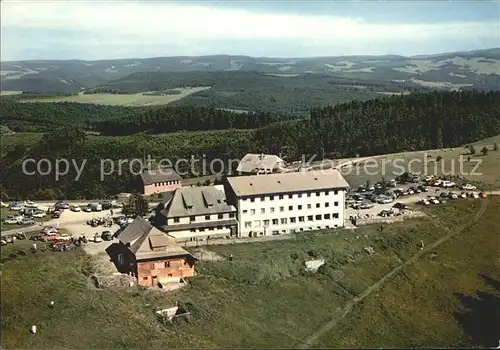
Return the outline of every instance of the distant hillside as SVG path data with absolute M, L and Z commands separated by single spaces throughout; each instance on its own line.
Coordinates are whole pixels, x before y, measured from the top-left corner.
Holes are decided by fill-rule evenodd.
M 30 92 L 53 93 L 51 92 L 74 93 L 140 72 L 195 72 L 236 71 L 245 72 L 252 71 L 273 74 L 302 74 L 310 73 L 334 75 L 339 77 L 389 81 L 394 80 L 409 82 L 412 84 L 444 89 L 475 89 L 496 90 L 500 84 L 498 73 L 500 69 L 500 48 L 487 50 L 407 57 L 393 55 L 379 56 L 352 56 L 305 58 L 261 58 L 224 55 L 189 57 L 170 57 L 90 61 L 72 60 L 50 60 L 2 62 L 1 73 L 2 90 L 16 90 Z
M 197 87 L 206 87 L 205 89 L 196 91 L 174 101 L 159 97 L 167 104 L 174 106 L 194 105 L 244 111 L 261 111 L 298 116 L 308 116 L 311 108 L 318 107 L 356 100 L 364 100 L 376 98 L 386 94 L 404 93 L 411 89 L 426 90 L 419 85 L 338 77 L 332 75 L 316 74 L 292 75 L 275 75 L 268 73 L 240 71 L 216 71 L 212 72 L 147 72 L 133 73 L 128 76 L 85 90 L 84 94 L 70 99 L 75 102 L 94 101 L 102 103 L 106 100 L 126 101 L 133 94 L 138 94 L 150 91 L 156 91 L 160 94 L 182 88 L 188 91 L 193 91 Z M 47 102 L 55 99 L 35 99 Z M 55 100 L 67 101 L 67 97 Z M 19 98 L 17 94 L 14 98 Z

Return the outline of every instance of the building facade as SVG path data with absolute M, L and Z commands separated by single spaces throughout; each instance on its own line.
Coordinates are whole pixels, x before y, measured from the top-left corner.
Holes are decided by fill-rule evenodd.
M 218 186 L 184 187 L 173 192 L 169 197 L 157 211 L 155 218 L 155 225 L 179 242 L 202 240 L 236 235 L 237 231 L 236 208 L 227 203 L 223 185 Z
M 181 176 L 176 173 L 173 169 L 158 169 L 154 170 L 146 170 L 142 172 L 140 176 L 142 188 L 143 195 L 151 195 L 157 193 L 165 192 L 174 190 L 182 187 L 182 180 Z
M 343 226 L 345 217 L 345 194 L 349 185 L 337 170 L 332 169 L 325 171 L 318 171 L 272 174 L 264 176 L 249 176 L 231 177 L 227 179 L 227 191 L 228 201 L 236 207 L 239 224 L 238 237 L 249 237 L 282 234 L 320 229 L 325 229 Z
M 158 286 L 159 284 L 176 283 L 181 282 L 183 278 L 196 276 L 194 267 L 197 259 L 175 242 L 175 240 L 154 227 L 147 221 L 139 217 L 118 234 L 119 243 L 111 245 L 107 250 L 108 253 L 112 258 L 120 272 L 128 274 L 137 277 L 137 283 L 142 286 Z

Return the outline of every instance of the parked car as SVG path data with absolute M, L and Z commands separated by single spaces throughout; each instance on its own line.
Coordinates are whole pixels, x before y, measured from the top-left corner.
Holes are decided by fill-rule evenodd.
M 59 241 L 52 244 L 51 243 L 51 248 L 56 251 L 67 251 L 71 250 L 76 249 L 76 245 L 72 243 L 64 241 Z
M 382 217 L 389 217 L 394 215 L 394 211 L 390 210 L 382 210 L 378 215 Z
M 26 201 L 25 202 L 25 207 L 28 208 L 37 209 L 38 207 L 38 205 L 32 201 L 28 200 Z
M 352 204 L 352 208 L 355 209 L 359 209 L 359 207 L 364 203 L 361 201 L 356 201 L 356 202 Z M 126 221 L 122 221 L 119 223 L 117 224 L 121 225 L 125 223 L 126 224 L 128 224 L 128 219 L 124 220 Z
M 43 242 L 46 242 L 58 240 L 58 236 L 56 235 L 46 235 L 42 236 L 40 240 Z
M 457 194 L 453 192 L 449 192 L 448 197 L 450 199 L 458 199 L 458 195 Z
M 355 201 L 359 201 L 363 199 L 364 197 L 362 195 L 358 194 L 353 194 L 352 197 Z
M 445 180 L 445 181 L 442 182 L 441 187 L 446 188 L 450 188 L 455 186 L 456 184 L 454 182 Z
M 393 202 L 394 200 L 394 199 L 386 197 L 381 197 L 383 198 L 380 198 L 376 201 L 380 204 L 388 204 Z
M 105 241 L 112 241 L 113 239 L 114 238 L 112 233 L 110 232 L 112 231 L 103 231 L 101 235 L 101 238 Z
M 464 190 L 477 190 L 477 187 L 470 184 L 465 184 L 461 186 L 461 189 Z
M 22 240 L 26 239 L 27 238 L 25 234 L 22 232 L 17 232 L 15 235 L 16 238 Z
M 422 192 L 421 191 L 421 190 L 417 188 L 413 187 L 410 187 L 408 190 L 414 191 L 412 192 L 417 194 Z
M 426 198 L 422 198 L 416 203 L 420 204 L 425 205 L 427 206 L 431 204 L 430 203 L 429 200 L 425 199 Z
M 92 208 L 91 205 L 88 205 L 85 209 L 84 207 L 84 212 L 92 212 Z
M 466 192 L 462 192 L 459 196 L 461 198 L 466 199 L 468 197 Z
M 428 188 L 427 187 L 423 185 L 419 185 L 418 187 L 417 185 L 417 189 L 418 189 L 422 192 L 428 192 Z
M 410 188 L 408 189 L 407 189 L 401 194 L 404 196 L 413 195 L 414 193 L 414 191 Z
M 72 236 L 68 234 L 61 234 L 56 236 L 58 240 L 67 241 L 72 239 Z
M 79 206 L 75 205 L 71 207 L 70 210 L 74 212 L 81 212 L 81 208 Z
M 23 207 L 17 204 L 16 205 L 12 205 L 9 209 L 12 211 L 19 211 L 23 209 Z
M 113 207 L 111 202 L 107 201 L 103 201 L 101 204 L 102 211 L 103 210 L 108 210 L 112 208 Z
M 70 207 L 68 203 L 64 201 L 60 201 L 56 203 L 55 206 L 56 209 L 69 209 Z
M 483 192 L 481 192 L 480 194 L 479 192 L 479 197 L 485 199 L 483 198 L 487 198 L 487 194 Z
M 1 238 L 1 245 L 4 246 L 10 244 L 14 244 L 14 239 L 10 236 L 5 236 Z
M 429 202 L 433 204 L 440 204 L 440 202 L 436 197 L 430 196 L 429 195 L 428 200 Z
M 370 203 L 363 203 L 359 205 L 359 209 L 369 209 L 374 207 L 374 205 Z
M 35 212 L 32 216 L 35 218 L 42 218 L 46 216 L 46 213 L 44 212 L 38 211 L 40 212 Z
M 448 193 L 444 192 L 441 192 L 439 196 L 441 198 L 448 198 Z
M 393 208 L 401 209 L 405 210 L 410 208 L 409 207 L 407 204 L 400 202 L 398 202 L 393 205 Z
M 34 225 L 35 223 L 36 222 L 32 219 L 27 218 L 17 223 L 24 225 Z
M 471 192 L 467 195 L 471 198 L 478 199 L 479 197 L 479 195 L 478 194 L 474 192 Z
M 20 221 L 15 218 L 11 217 L 12 218 L 6 218 L 4 221 L 5 224 L 16 224 Z

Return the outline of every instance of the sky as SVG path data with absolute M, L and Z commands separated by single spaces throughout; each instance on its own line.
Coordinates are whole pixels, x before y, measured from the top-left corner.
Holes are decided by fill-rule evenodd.
M 451 1 L 393 1 L 389 0 L 349 1 L 274 1 L 270 0 L 252 1 L 149 1 L 127 0 L 122 1 L 2 0 L 1 5 L 1 61 L 43 59 L 79 59 L 86 60 L 227 54 L 263 57 L 302 57 L 399 54 L 404 56 L 471 50 L 500 47 L 500 0 Z

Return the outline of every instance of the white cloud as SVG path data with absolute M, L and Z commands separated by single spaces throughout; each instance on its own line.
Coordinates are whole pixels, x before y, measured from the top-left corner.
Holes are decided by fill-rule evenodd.
M 474 40 L 482 38 L 498 38 L 498 22 L 434 23 L 411 24 L 399 23 L 373 23 L 357 17 L 343 18 L 328 16 L 297 15 L 273 13 L 261 13 L 190 5 L 159 2 L 135 2 L 131 1 L 115 2 L 73 2 L 55 1 L 50 2 L 8 1 L 3 0 L 1 4 L 1 27 L 12 32 L 21 29 L 30 28 L 79 31 L 86 32 L 88 36 L 80 38 L 82 45 L 132 45 L 139 42 L 141 45 L 182 44 L 188 45 L 196 42 L 267 40 L 297 41 L 305 45 L 323 47 L 345 45 L 358 47 L 358 53 L 363 53 L 363 47 L 369 44 L 386 42 L 391 43 L 407 41 L 414 42 L 431 40 L 436 41 L 450 39 Z M 61 45 L 75 45 L 75 43 L 61 39 Z M 41 41 L 59 39 L 41 37 Z M 10 47 L 4 47 L 8 52 Z
M 373 24 L 357 18 L 338 18 L 326 16 L 317 16 L 261 13 L 185 5 L 171 4 L 158 2 L 148 3 L 137 3 L 128 1 L 111 3 L 103 2 L 44 2 L 40 1 L 34 2 L 22 1 L 16 2 L 2 1 L 2 27 L 32 27 L 62 29 L 79 29 L 93 31 L 107 30 L 122 34 L 141 35 L 159 37 L 163 35 L 175 35 L 186 38 L 209 39 L 224 38 L 228 39 L 273 38 L 287 38 L 304 39 L 313 38 L 326 40 L 339 39 L 424 39 L 437 36 L 446 37 L 459 35 L 474 36 L 498 35 L 498 23 L 481 23 L 407 24 L 401 23 Z

